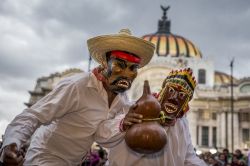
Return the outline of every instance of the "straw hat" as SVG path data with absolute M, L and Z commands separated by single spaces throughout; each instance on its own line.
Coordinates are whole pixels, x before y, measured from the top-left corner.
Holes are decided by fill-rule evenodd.
M 100 64 L 104 61 L 106 60 L 106 53 L 110 51 L 118 50 L 120 51 L 124 51 L 135 54 L 136 56 L 140 57 L 141 61 L 139 67 L 142 67 L 149 63 L 154 53 L 155 45 L 150 42 L 137 37 L 131 35 L 131 33 L 129 29 L 122 29 L 118 34 L 106 35 L 99 36 L 92 38 L 87 41 L 89 51 L 92 58 Z

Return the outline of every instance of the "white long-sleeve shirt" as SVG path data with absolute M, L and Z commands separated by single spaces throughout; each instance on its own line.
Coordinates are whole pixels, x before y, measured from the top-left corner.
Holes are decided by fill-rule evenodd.
M 26 154 L 24 165 L 55 166 L 53 165 L 67 166 L 79 164 L 82 158 L 90 148 L 94 140 L 93 134 L 96 132 L 97 127 L 100 122 L 113 117 L 125 108 L 127 104 L 127 97 L 125 93 L 117 95 L 109 109 L 108 103 L 108 96 L 101 82 L 97 80 L 95 76 L 91 73 L 83 73 L 65 79 L 56 86 L 53 91 L 30 108 L 26 109 L 13 120 L 8 126 L 4 136 L 3 147 L 12 143 L 17 143 L 18 147 L 32 137 L 29 149 Z M 116 127 L 118 132 L 118 127 Z
M 194 149 L 192 145 L 191 140 L 187 119 L 185 117 L 178 119 L 174 126 L 169 127 L 165 127 L 167 135 L 167 144 L 161 152 L 154 154 L 150 155 L 146 155 L 134 152 L 127 146 L 123 138 L 124 138 L 125 132 L 120 133 L 115 130 L 111 130 L 116 126 L 115 122 L 119 124 L 120 117 L 118 117 L 117 120 L 112 119 L 113 123 L 108 122 L 110 121 L 105 121 L 99 125 L 98 131 L 96 132 L 95 137 L 96 141 L 106 148 L 110 148 L 109 155 L 109 166 L 151 166 L 155 165 L 160 166 L 206 166 L 206 164 L 196 156 Z M 100 132 L 104 130 L 106 132 Z

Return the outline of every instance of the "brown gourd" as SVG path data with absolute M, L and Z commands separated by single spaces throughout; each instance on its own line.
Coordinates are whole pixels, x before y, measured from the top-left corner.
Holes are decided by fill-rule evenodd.
M 138 105 L 131 110 L 131 111 L 135 113 L 141 114 L 143 115 L 143 119 L 142 123 L 135 124 L 130 128 L 127 131 L 125 137 L 125 141 L 128 147 L 135 151 L 139 153 L 148 154 L 155 153 L 159 151 L 164 148 L 165 144 L 167 143 L 166 132 L 165 130 L 159 123 L 156 119 L 160 117 L 161 106 L 160 105 L 157 99 L 151 94 L 149 84 L 147 80 L 144 83 L 143 93 L 139 100 L 135 103 Z

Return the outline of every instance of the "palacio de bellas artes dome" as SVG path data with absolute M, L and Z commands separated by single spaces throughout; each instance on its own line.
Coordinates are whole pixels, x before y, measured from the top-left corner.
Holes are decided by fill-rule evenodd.
M 190 109 L 187 115 L 193 145 L 197 151 L 208 151 L 212 149 L 216 149 L 220 150 L 226 148 L 232 150 L 240 149 L 244 151 L 248 150 L 250 146 L 250 77 L 245 77 L 239 80 L 230 76 L 232 75 L 215 70 L 213 61 L 205 60 L 202 58 L 206 53 L 199 49 L 197 45 L 190 40 L 182 36 L 172 33 L 171 28 L 171 21 L 167 14 L 169 7 L 161 7 L 163 12 L 162 16 L 158 22 L 158 31 L 142 36 L 143 39 L 150 41 L 156 45 L 156 50 L 152 60 L 147 66 L 140 69 L 137 77 L 128 93 L 130 99 L 135 100 L 141 96 L 144 79 L 149 81 L 152 92 L 159 92 L 162 83 L 167 74 L 173 69 L 185 68 L 188 67 L 192 68 L 194 76 L 196 77 L 198 84 L 195 91 L 194 96 L 190 104 Z M 31 96 L 29 102 L 25 104 L 29 107 L 52 90 L 57 82 L 66 77 L 76 73 L 85 72 L 79 69 L 70 69 L 60 73 L 54 73 L 49 76 L 39 78 L 33 91 L 29 91 Z

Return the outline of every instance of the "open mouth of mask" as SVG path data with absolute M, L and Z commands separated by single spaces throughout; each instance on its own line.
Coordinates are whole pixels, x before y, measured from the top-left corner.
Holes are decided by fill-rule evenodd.
M 175 113 L 177 111 L 178 107 L 178 106 L 168 102 L 166 103 L 164 103 L 164 110 L 168 113 Z
M 120 79 L 122 80 L 118 80 L 115 85 L 120 88 L 128 89 L 130 87 L 131 83 L 131 82 L 125 79 Z
M 131 84 L 131 81 L 129 79 L 122 77 L 118 78 L 111 84 L 114 85 L 118 88 L 125 89 L 126 89 L 130 88 Z

